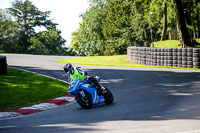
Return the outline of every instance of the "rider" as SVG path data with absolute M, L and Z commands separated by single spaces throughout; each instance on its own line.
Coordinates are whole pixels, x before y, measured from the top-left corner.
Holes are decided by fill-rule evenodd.
M 103 89 L 104 91 L 104 88 L 100 86 L 99 82 L 100 80 L 101 79 L 97 76 L 87 76 L 87 72 L 83 71 L 80 67 L 73 67 L 72 64 L 68 63 L 69 64 L 64 65 L 64 70 L 69 76 L 72 80 L 76 80 L 74 79 L 78 78 L 78 80 L 88 80 L 88 82 L 92 82 L 94 83 L 96 87 L 95 87 L 97 90 L 98 95 L 101 95 L 102 91 Z

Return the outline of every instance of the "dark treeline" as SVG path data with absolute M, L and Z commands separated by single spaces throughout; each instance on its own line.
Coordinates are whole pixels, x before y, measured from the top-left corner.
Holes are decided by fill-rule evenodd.
M 194 38 L 200 38 L 200 9 L 200 0 L 90 0 L 90 7 L 82 16 L 83 19 L 78 30 L 75 32 L 73 32 L 71 47 L 78 55 L 108 55 L 125 54 L 128 46 L 149 46 L 153 41 L 166 40 L 175 40 L 179 39 L 181 41 L 182 47 L 188 46 L 193 47 L 195 43 Z
M 55 23 L 51 20 L 49 18 L 51 12 L 49 11 L 43 12 L 33 5 L 31 1 L 27 0 L 23 1 L 24 0 L 15 0 L 12 4 L 11 8 L 8 8 L 4 10 L 0 10 L 0 52 L 17 53 L 43 54 L 48 55 L 62 55 L 67 53 L 67 50 L 64 45 L 66 41 L 61 37 L 61 31 L 57 29 L 57 24 Z M 38 27 L 44 27 L 46 30 L 38 32 L 34 31 Z

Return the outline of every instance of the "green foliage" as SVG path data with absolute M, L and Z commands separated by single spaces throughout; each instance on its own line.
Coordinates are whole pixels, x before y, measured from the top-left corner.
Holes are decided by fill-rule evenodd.
M 148 22 L 149 18 L 149 15 L 145 16 L 144 7 L 141 3 L 135 2 L 132 4 L 131 11 L 131 24 L 132 34 L 131 34 L 134 38 L 131 45 L 134 46 L 142 46 L 145 44 L 143 43 L 148 43 L 149 45 L 150 41 L 150 30 L 149 23 L 151 22 Z
M 53 23 L 52 20 L 48 19 L 49 15 L 50 15 L 50 11 L 43 12 L 33 5 L 31 1 L 27 0 L 23 1 L 24 0 L 14 0 L 16 1 L 12 2 L 12 7 L 7 9 L 6 12 L 2 11 L 1 9 L 0 13 L 0 51 L 5 52 L 22 53 L 41 54 L 62 55 L 66 53 L 66 49 L 64 45 L 66 41 L 61 37 L 61 31 L 59 31 L 56 27 L 57 24 Z M 45 31 L 37 33 L 36 34 L 35 29 L 36 27 L 40 27 L 42 26 L 46 28 L 46 30 Z M 14 21 L 10 18 L 13 17 L 16 19 Z
M 107 55 L 124 54 L 126 50 L 127 47 L 131 45 L 132 36 L 131 35 L 130 20 L 131 20 L 130 16 L 131 8 L 131 4 L 126 1 L 122 0 L 114 0 L 110 2 L 107 10 L 108 10 L 105 20 L 105 22 L 103 30 L 104 35 L 106 39 L 105 44 L 105 49 L 106 47 L 104 54 Z
M 17 42 L 19 37 L 18 30 L 18 23 L 16 21 L 12 21 L 9 15 L 5 12 L 2 10 L 0 10 L 0 48 L 2 51 L 3 52 L 16 52 L 14 51 L 19 49 L 19 48 L 16 43 Z
M 128 46 L 148 46 L 154 41 L 160 41 L 162 30 L 166 34 L 162 36 L 166 38 L 170 38 L 173 33 L 173 39 L 178 39 L 177 27 L 177 23 L 174 0 L 115 0 L 90 0 L 90 7 L 82 16 L 83 20 L 78 30 L 74 34 L 71 47 L 80 55 L 108 55 L 125 54 Z M 200 24 L 198 23 L 200 20 L 200 2 L 197 0 L 182 0 L 184 4 L 184 10 L 188 15 L 186 17 L 187 25 L 191 38 L 200 38 Z M 167 11 L 167 25 L 167 29 L 163 30 L 164 2 L 166 3 Z M 152 30 L 152 40 L 151 40 L 151 28 Z
M 83 20 L 78 31 L 74 32 L 72 42 L 71 48 L 72 48 L 76 51 L 78 55 L 106 55 L 123 54 L 126 52 L 126 48 L 131 45 L 131 41 L 134 40 L 131 34 L 132 34 L 132 30 L 130 26 L 131 25 L 130 20 L 131 5 L 129 2 L 121 0 L 110 1 L 106 0 L 92 0 L 94 1 L 90 1 L 91 5 L 90 9 L 85 12 L 86 13 L 82 15 Z
M 197 38 L 200 37 L 200 23 L 199 25 L 200 17 L 200 1 L 198 0 L 193 0 L 187 1 L 189 0 L 183 0 L 183 4 L 186 17 L 185 16 L 186 20 L 187 28 L 188 28 L 190 36 L 195 37 L 193 38 Z
M 28 52 L 28 47 L 31 45 L 29 39 L 30 41 L 30 36 L 34 35 L 35 33 L 34 27 L 38 26 L 45 25 L 46 22 L 45 22 L 50 12 L 43 12 L 39 11 L 39 9 L 34 6 L 29 0 L 25 0 L 24 2 L 21 0 L 17 0 L 12 3 L 12 8 L 8 8 L 8 12 L 13 16 L 14 16 L 17 21 L 19 25 L 20 36 L 19 41 L 21 44 L 21 52 L 29 53 Z
M 56 24 L 48 19 L 50 12 L 42 12 L 28 0 L 15 0 L 12 5 L 12 8 L 8 8 L 9 14 L 7 14 L 2 11 L 0 13 L 0 24 L 1 22 L 0 31 L 0 51 L 6 52 L 44 54 L 67 54 L 86 55 L 90 56 L 95 55 L 110 55 L 125 54 L 128 46 L 149 46 L 153 42 L 159 41 L 161 37 L 165 39 L 169 38 L 176 39 L 190 38 L 193 40 L 200 37 L 200 0 L 181 0 L 183 4 L 184 15 L 187 27 L 185 31 L 189 31 L 189 35 L 185 35 L 188 37 L 179 36 L 180 30 L 177 33 L 177 22 L 182 23 L 177 18 L 178 14 L 175 11 L 175 0 L 101 0 L 89 0 L 90 4 L 90 8 L 81 15 L 82 21 L 80 24 L 79 29 L 73 32 L 71 46 L 69 49 L 64 48 L 64 40 L 61 38 L 60 33 L 56 28 Z M 34 28 L 38 26 L 44 26 L 48 30 L 36 34 Z M 12 21 L 10 15 L 15 17 L 15 21 Z M 167 16 L 167 19 L 163 19 L 163 16 Z
M 50 29 L 50 28 L 46 31 L 40 32 L 35 35 L 36 36 L 31 37 L 30 42 L 32 45 L 29 47 L 29 51 L 34 54 L 38 54 L 51 55 L 55 55 L 59 54 L 63 52 L 62 50 L 63 50 L 65 40 L 60 36 L 60 31 L 56 30 L 55 26 L 54 28 Z
M 105 49 L 104 42 L 103 30 L 103 26 L 105 18 L 105 14 L 106 14 L 104 5 L 101 4 L 103 3 L 97 3 L 99 4 L 95 5 L 92 7 L 82 15 L 83 19 L 82 24 L 81 22 L 80 27 L 77 32 L 74 32 L 72 36 L 73 38 L 71 44 L 71 48 L 72 48 L 76 51 L 78 55 L 103 55 L 104 49 Z

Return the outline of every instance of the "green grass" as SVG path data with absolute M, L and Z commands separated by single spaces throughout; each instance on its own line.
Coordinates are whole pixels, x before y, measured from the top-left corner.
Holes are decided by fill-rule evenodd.
M 199 43 L 196 47 L 200 48 L 200 38 L 195 40 L 198 42 L 196 43 Z
M 180 43 L 180 41 L 176 40 L 165 40 L 167 41 L 162 41 L 154 42 L 154 47 L 157 48 L 181 48 Z
M 200 69 L 190 68 L 173 67 L 165 66 L 152 66 L 139 64 L 135 64 L 125 61 L 125 60 L 127 57 L 127 55 L 117 55 L 115 56 L 97 56 L 85 57 L 71 58 L 58 60 L 55 62 L 62 63 L 68 63 L 80 65 L 86 65 L 103 66 L 109 66 L 126 67 L 138 67 L 155 68 L 164 68 L 181 69 L 198 70 Z
M 200 42 L 200 38 L 196 39 L 195 39 L 199 44 Z
M 8 68 L 8 74 L 6 75 L 0 75 L 0 111 L 8 111 L 13 109 L 17 109 L 21 107 L 32 106 L 30 105 L 36 104 L 50 100 L 59 96 L 67 95 L 67 91 L 68 85 L 65 83 L 42 76 L 35 74 L 26 72 L 19 70 Z
M 55 62 L 62 63 L 67 63 L 83 65 L 88 65 L 105 66 L 112 66 L 129 67 L 145 67 L 145 65 L 135 64 L 134 64 L 124 61 L 127 56 L 125 55 L 118 55 L 114 56 L 93 56 L 87 57 L 71 58 L 58 60 Z
M 154 47 L 157 48 L 181 48 L 180 41 L 178 40 L 164 40 L 166 41 L 162 41 L 154 42 Z M 200 39 L 194 39 L 199 43 L 200 43 Z M 200 47 L 199 45 L 195 47 Z

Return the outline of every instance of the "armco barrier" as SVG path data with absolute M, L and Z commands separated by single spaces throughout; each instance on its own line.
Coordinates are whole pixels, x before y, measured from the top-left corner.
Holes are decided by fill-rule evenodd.
M 150 65 L 159 66 L 181 67 L 186 68 L 200 68 L 200 48 L 158 48 L 140 47 L 128 47 L 127 51 L 128 57 L 128 61 L 133 63 L 140 64 Z

